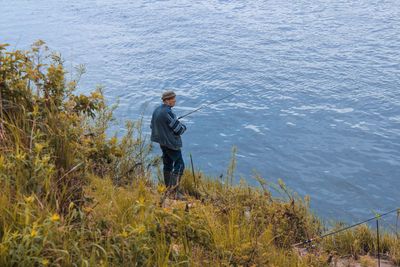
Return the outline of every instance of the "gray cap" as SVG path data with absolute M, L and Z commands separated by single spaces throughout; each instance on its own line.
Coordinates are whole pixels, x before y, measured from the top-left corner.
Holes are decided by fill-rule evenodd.
M 164 100 L 172 98 L 176 96 L 176 94 L 172 91 L 165 91 L 162 95 L 161 99 L 164 101 Z

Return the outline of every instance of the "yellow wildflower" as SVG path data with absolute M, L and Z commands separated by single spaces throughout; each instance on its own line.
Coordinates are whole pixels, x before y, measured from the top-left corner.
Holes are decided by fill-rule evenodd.
M 146 230 L 145 226 L 142 224 L 138 226 L 135 230 L 139 235 L 144 233 Z
M 33 107 L 33 112 L 31 113 L 35 116 L 37 116 L 39 113 L 39 105 L 35 104 Z
M 115 146 L 117 144 L 118 140 L 119 139 L 115 136 L 111 138 L 110 141 L 109 141 L 112 146 Z
M 43 149 L 44 148 L 44 144 L 40 143 L 35 143 L 34 148 L 37 153 L 40 153 Z
M 52 222 L 56 222 L 60 220 L 60 216 L 56 213 L 52 215 L 50 219 Z
M 44 266 L 48 266 L 49 264 L 49 260 L 47 259 L 43 259 L 42 262 L 43 267 Z
M 136 203 L 143 206 L 145 202 L 145 197 L 144 196 L 140 196 L 138 200 L 137 199 Z
M 15 156 L 15 158 L 17 161 L 21 161 L 25 160 L 26 154 L 22 152 L 17 152 Z
M 168 213 L 172 210 L 169 208 L 165 207 L 164 206 L 163 211 Z
M 166 189 L 165 185 L 159 184 L 157 187 L 157 189 L 158 193 L 162 194 L 163 193 L 167 190 Z
M 83 211 L 87 213 L 89 213 L 93 211 L 94 210 L 90 207 L 83 207 Z
M 34 201 L 34 197 L 32 196 L 28 196 L 30 197 L 24 197 L 25 202 L 28 203 L 32 203 Z
M 128 233 L 124 230 L 121 234 L 122 237 L 127 238 L 128 237 Z
M 37 232 L 35 229 L 32 229 L 30 236 L 34 238 L 35 237 L 36 237 L 38 233 Z
M 93 92 L 91 93 L 91 97 L 95 99 L 103 99 L 103 95 L 98 91 Z

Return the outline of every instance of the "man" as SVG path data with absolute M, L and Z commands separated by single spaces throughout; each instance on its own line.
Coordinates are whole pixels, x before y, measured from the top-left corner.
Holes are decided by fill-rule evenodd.
M 159 143 L 162 151 L 164 183 L 168 189 L 176 188 L 183 173 L 185 167 L 181 151 L 182 143 L 181 136 L 186 130 L 186 126 L 180 122 L 172 111 L 172 107 L 174 107 L 176 102 L 176 94 L 172 91 L 167 91 L 163 93 L 161 98 L 163 103 L 155 109 L 153 113 L 150 128 L 151 126 L 151 141 Z

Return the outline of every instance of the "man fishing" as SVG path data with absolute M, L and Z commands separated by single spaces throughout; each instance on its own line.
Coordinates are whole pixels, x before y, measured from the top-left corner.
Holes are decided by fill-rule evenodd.
M 186 126 L 180 122 L 176 116 L 172 111 L 172 107 L 174 107 L 176 103 L 176 94 L 172 91 L 167 91 L 163 93 L 161 98 L 163 103 L 154 110 L 152 116 L 150 128 L 151 128 L 151 141 L 159 143 L 162 151 L 164 181 L 168 190 L 172 190 L 179 198 L 177 188 L 185 167 L 181 151 L 182 143 L 181 136 L 186 130 Z

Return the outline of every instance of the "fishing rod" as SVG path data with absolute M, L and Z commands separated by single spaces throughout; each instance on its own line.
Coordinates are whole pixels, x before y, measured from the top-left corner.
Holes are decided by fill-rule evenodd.
M 326 233 L 326 234 L 313 238 L 291 245 L 295 247 L 302 245 L 310 243 L 316 240 L 324 238 L 329 236 L 334 235 L 359 225 L 369 222 L 373 220 L 377 220 L 389 214 L 396 212 L 400 213 L 400 208 L 396 208 L 396 209 L 391 210 L 382 214 L 376 214 L 376 216 L 354 224 L 335 231 Z
M 225 96 L 212 102 L 207 104 L 203 104 L 198 108 L 186 114 L 179 117 L 177 118 L 180 119 L 181 119 L 202 109 L 216 103 L 221 101 L 237 93 L 238 92 L 244 90 L 242 89 L 238 89 L 232 93 Z

